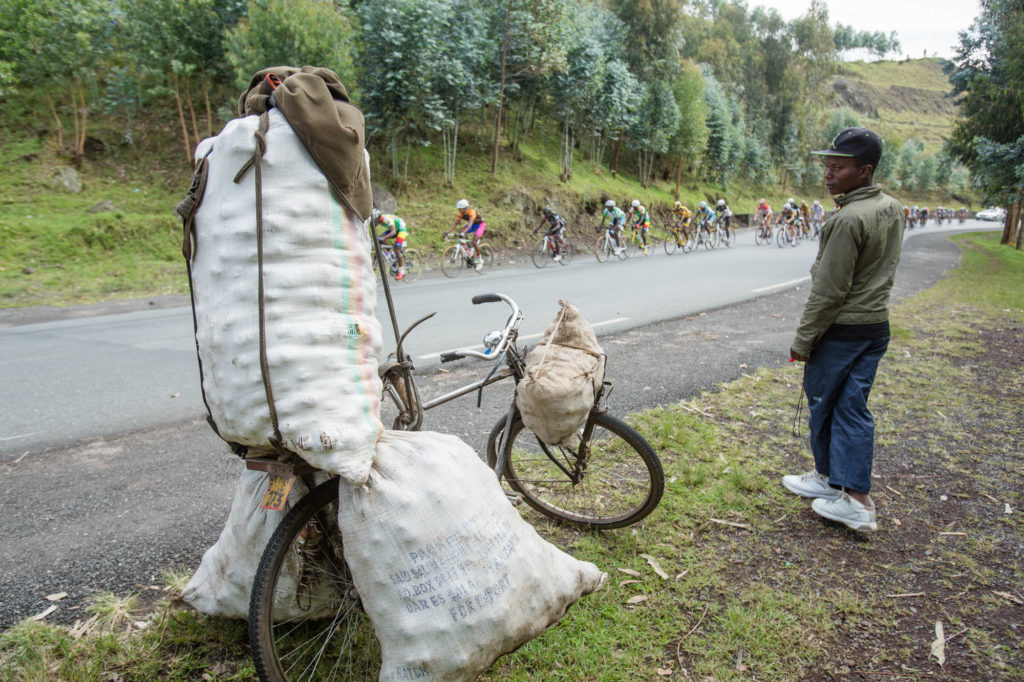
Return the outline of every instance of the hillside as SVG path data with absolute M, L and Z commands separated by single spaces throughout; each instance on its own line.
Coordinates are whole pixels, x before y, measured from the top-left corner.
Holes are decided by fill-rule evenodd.
M 957 114 L 957 106 L 949 96 L 950 86 L 937 57 L 905 61 L 853 62 L 843 64 L 832 82 L 834 107 L 847 106 L 863 118 L 862 123 L 877 130 L 885 139 L 903 142 L 913 137 L 921 139 L 930 153 L 939 152 Z
M 153 105 L 136 124 L 135 145 L 124 144 L 122 123 L 98 116 L 90 120 L 90 144 L 85 163 L 77 172 L 82 189 L 71 194 L 58 183 L 58 173 L 67 172 L 67 159 L 55 153 L 54 132 L 46 122 L 10 111 L 0 130 L 0 161 L 6 169 L 0 180 L 0 307 L 70 304 L 188 292 L 180 250 L 181 231 L 173 210 L 186 188 L 190 174 L 168 101 L 166 110 Z M 658 214 L 674 202 L 675 181 L 667 167 L 655 172 L 653 184 L 644 189 L 636 179 L 636 158 L 625 150 L 617 177 L 608 173 L 608 152 L 601 164 L 578 152 L 570 180 L 559 181 L 559 131 L 540 122 L 515 152 L 503 148 L 497 174 L 490 174 L 489 130 L 468 125 L 461 131 L 454 187 L 444 186 L 440 143 L 409 150 L 406 182 L 392 178 L 389 155 L 378 145 L 370 145 L 374 182 L 395 195 L 398 212 L 410 223 L 412 243 L 432 262 L 443 231 L 452 225 L 455 201 L 464 197 L 481 210 L 488 223 L 488 241 L 505 250 L 517 250 L 530 241 L 542 207 L 549 204 L 571 221 L 571 233 L 578 244 L 592 244 L 595 213 L 607 197 L 623 203 L 637 197 Z M 944 96 L 947 89 L 937 59 L 911 61 L 845 64 L 833 83 L 837 105 L 857 110 L 863 124 L 877 128 L 889 140 L 899 143 L 915 134 L 937 152 L 955 117 L 955 106 Z M 693 208 L 700 201 L 726 197 L 736 213 L 749 212 L 761 195 L 777 206 L 788 196 L 829 201 L 819 178 L 811 178 L 805 188 L 733 182 L 727 188 L 697 181 L 684 175 L 679 199 Z M 944 203 L 949 195 L 895 192 L 904 203 Z

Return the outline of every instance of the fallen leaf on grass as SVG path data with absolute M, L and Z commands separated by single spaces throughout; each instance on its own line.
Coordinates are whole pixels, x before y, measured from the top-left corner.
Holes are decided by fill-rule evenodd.
M 994 591 L 993 593 L 998 596 L 1010 601 L 1019 605 L 1024 605 L 1024 601 L 1016 596 L 1008 592 L 998 591 Z
M 622 587 L 631 584 L 642 584 L 643 581 L 639 580 L 624 580 L 619 583 L 619 587 Z
M 52 605 L 42 612 L 32 616 L 26 619 L 32 621 L 39 621 L 43 619 L 58 609 L 57 605 Z
M 643 553 L 640 556 L 645 559 L 657 575 L 658 575 L 663 579 L 668 579 L 668 575 L 661 567 L 657 560 L 651 555 Z
M 1005 503 L 1004 509 L 1004 513 L 1007 514 L 1012 514 L 1012 510 L 1011 506 L 1007 503 Z
M 715 523 L 749 530 L 751 527 L 749 524 L 733 522 L 714 518 L 710 518 L 709 520 Z
M 657 674 L 660 676 L 670 676 L 674 673 L 672 669 L 657 668 Z
M 649 598 L 645 595 L 635 595 L 627 600 L 625 604 L 634 605 L 640 603 L 647 600 Z
M 618 568 L 617 570 L 622 573 L 635 577 L 640 577 L 641 573 L 633 569 L 623 568 Z
M 944 647 L 945 643 L 944 631 L 943 626 L 941 621 L 936 621 L 935 626 L 935 640 L 931 644 L 931 655 L 936 658 L 940 666 L 943 666 L 945 661 Z
M 64 592 L 60 592 L 52 594 L 46 596 L 46 600 L 53 602 L 59 601 L 64 598 L 68 596 L 68 593 Z

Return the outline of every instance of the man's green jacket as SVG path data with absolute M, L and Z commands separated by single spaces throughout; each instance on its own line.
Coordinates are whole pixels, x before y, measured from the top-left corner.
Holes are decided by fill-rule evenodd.
M 905 222 L 902 205 L 873 184 L 834 197 L 841 208 L 824 225 L 821 231 L 817 257 L 811 268 L 812 286 L 792 347 L 793 352 L 809 357 L 815 344 L 833 324 L 850 325 L 870 324 L 888 321 L 889 297 L 900 256 Z

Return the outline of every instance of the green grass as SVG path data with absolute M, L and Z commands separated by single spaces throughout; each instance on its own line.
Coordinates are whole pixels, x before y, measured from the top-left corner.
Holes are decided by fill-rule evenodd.
M 1002 247 L 990 234 L 958 236 L 964 250 L 962 265 L 938 285 L 893 308 L 893 337 L 872 396 L 881 474 L 872 493 L 880 505 L 880 531 L 869 539 L 821 522 L 808 512 L 806 501 L 784 493 L 778 475 L 806 466 L 806 444 L 789 433 L 800 377 L 798 367 L 764 368 L 682 403 L 633 414 L 629 419 L 661 456 L 668 482 L 661 506 L 639 526 L 607 532 L 582 532 L 554 525 L 526 509 L 524 513 L 542 534 L 578 558 L 593 562 L 610 574 L 604 590 L 582 598 L 559 624 L 496 663 L 483 680 L 768 680 L 821 679 L 827 673 L 843 677 L 855 670 L 920 677 L 1024 679 L 1024 635 L 1007 624 L 1019 621 L 1019 610 L 996 592 L 1019 590 L 1024 574 L 1017 551 L 1024 536 L 1024 500 L 1019 493 L 1020 415 L 1006 408 L 1024 392 L 1024 370 L 1019 355 L 1007 360 L 993 338 L 1018 339 L 1024 320 L 1024 254 Z M 133 614 L 130 598 L 106 596 L 91 611 L 106 618 L 81 637 L 64 628 L 26 622 L 0 635 L 0 680 L 180 679 L 249 680 L 253 673 L 243 623 L 201 616 L 172 600 Z M 947 636 L 961 632 L 948 646 L 945 672 L 927 654 L 935 619 L 945 622 Z M 939 493 L 957 501 L 959 512 L 943 519 Z M 178 570 L 164 578 L 179 591 L 187 574 Z M 669 577 L 661 579 L 643 555 L 652 556 Z M 1015 504 L 1017 513 L 1003 514 L 1002 499 Z M 890 595 L 921 592 L 922 597 L 903 599 Z

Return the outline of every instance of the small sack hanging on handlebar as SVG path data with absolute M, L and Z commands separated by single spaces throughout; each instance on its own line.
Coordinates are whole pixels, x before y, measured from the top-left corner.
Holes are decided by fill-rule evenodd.
M 561 310 L 544 334 L 542 342 L 527 354 L 525 378 L 518 384 L 516 401 L 525 425 L 546 443 L 572 445 L 577 431 L 585 422 L 604 379 L 606 359 L 604 352 L 598 343 L 592 327 L 576 307 L 560 300 Z

